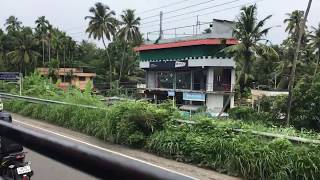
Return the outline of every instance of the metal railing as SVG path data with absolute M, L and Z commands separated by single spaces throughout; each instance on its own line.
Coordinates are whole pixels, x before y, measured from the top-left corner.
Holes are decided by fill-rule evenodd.
M 97 106 L 86 105 L 70 103 L 61 101 L 52 100 L 37 98 L 36 97 L 22 96 L 12 94 L 4 93 L 0 93 L 0 97 L 4 99 L 19 99 L 34 103 L 47 104 L 56 104 L 67 105 L 80 107 L 92 109 L 98 109 L 105 110 L 105 108 L 95 107 Z
M 81 105 L 63 102 L 43 99 L 31 97 L 14 95 L 5 93 L 0 93 L 0 97 L 2 98 L 11 99 L 15 98 L 23 100 L 28 102 L 35 103 L 43 103 L 58 104 L 67 105 L 78 106 L 80 107 L 97 109 L 100 107 L 89 106 L 85 105 Z M 241 132 L 245 133 L 245 132 L 263 136 L 278 138 L 285 138 L 289 140 L 294 141 L 308 143 L 320 144 L 320 140 L 316 140 L 303 138 L 291 136 L 284 135 L 271 133 L 265 132 L 256 131 L 239 129 L 235 129 L 233 130 L 237 132 Z M 179 122 L 184 123 L 195 124 L 197 123 L 193 121 L 177 120 Z
M 181 174 L 176 173 L 172 171 L 149 164 L 118 154 L 110 152 L 104 152 L 89 148 L 85 146 L 69 141 L 33 131 L 22 127 L 13 125 L 9 123 L 0 121 L 0 136 L 8 138 L 32 150 L 72 167 L 98 178 L 105 179 L 144 179 L 148 180 L 153 179 L 169 179 L 171 180 L 194 179 L 194 178 Z
M 252 130 L 238 129 L 231 129 L 235 132 L 242 133 L 251 133 L 256 135 L 263 136 L 271 138 L 281 138 L 288 139 L 288 140 L 300 143 L 301 143 L 320 144 L 320 140 L 316 139 L 311 139 L 299 137 L 292 136 L 280 134 L 272 133 L 268 132 L 264 132 Z M 198 123 L 197 122 L 190 120 L 185 120 L 177 119 L 176 121 L 180 123 L 193 124 L 193 125 Z
M 235 85 L 230 83 L 209 83 L 203 84 L 197 83 L 193 83 L 191 89 L 191 85 L 187 84 L 183 86 L 181 85 L 174 85 L 174 83 L 164 83 L 160 84 L 154 85 L 154 87 L 147 86 L 146 84 L 139 84 L 139 86 L 137 86 L 137 89 L 143 89 L 162 90 L 169 90 L 186 91 L 205 92 L 219 92 L 230 93 L 235 92 Z

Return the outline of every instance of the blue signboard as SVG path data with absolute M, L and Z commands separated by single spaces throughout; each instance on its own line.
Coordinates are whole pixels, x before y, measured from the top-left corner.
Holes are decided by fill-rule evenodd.
M 183 100 L 194 101 L 198 101 L 205 102 L 205 95 L 204 93 L 188 92 L 184 92 L 183 95 Z
M 19 80 L 19 72 L 0 72 L 0 80 L 11 81 L 15 81 Z
M 168 91 L 168 96 L 173 97 L 175 96 L 175 91 Z

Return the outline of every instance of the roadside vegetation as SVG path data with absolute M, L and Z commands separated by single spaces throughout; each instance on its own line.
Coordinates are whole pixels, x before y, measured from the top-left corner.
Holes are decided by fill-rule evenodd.
M 312 131 L 299 131 L 292 128 L 282 128 L 268 123 L 249 120 L 217 120 L 201 115 L 195 115 L 192 119 L 196 124 L 179 123 L 175 120 L 183 118 L 178 110 L 172 106 L 172 102 L 157 105 L 142 101 L 131 100 L 120 102 L 110 106 L 106 106 L 99 100 L 99 96 L 92 95 L 89 88 L 84 93 L 72 88 L 67 91 L 63 91 L 58 89 L 46 79 L 36 73 L 25 79 L 24 86 L 26 90 L 24 95 L 85 105 L 93 105 L 101 109 L 91 109 L 68 105 L 48 104 L 39 104 L 31 103 L 20 100 L 4 101 L 6 110 L 51 123 L 93 136 L 105 141 L 124 145 L 145 150 L 161 156 L 211 169 L 234 176 L 239 176 L 248 179 L 320 179 L 320 159 L 318 155 L 320 151 L 320 145 L 294 142 L 284 139 L 278 139 L 256 135 L 249 132 L 243 133 L 234 131 L 235 129 L 254 130 L 315 139 L 319 139 L 319 134 Z M 246 119 L 245 113 L 231 112 L 231 116 L 240 116 Z M 7 92 L 17 93 L 17 89 L 13 88 Z
M 237 83 L 236 87 L 238 107 L 228 111 L 231 119 L 215 119 L 202 114 L 196 115 L 189 119 L 184 119 L 180 113 L 170 102 L 158 105 L 138 100 L 127 100 L 108 106 L 99 100 L 103 97 L 92 94 L 90 84 L 83 93 L 72 87 L 65 91 L 56 88 L 54 78 L 46 79 L 33 70 L 40 65 L 52 68 L 84 66 L 98 74 L 97 83 L 102 82 L 110 94 L 117 93 L 112 90 L 121 88 L 121 82 L 140 82 L 142 75 L 137 65 L 138 55 L 134 52 L 133 47 L 139 45 L 143 40 L 139 31 L 140 19 L 133 10 L 124 10 L 119 19 L 107 5 L 97 2 L 89 11 L 87 32 L 90 37 L 102 41 L 104 48 L 98 48 L 93 44 L 84 41 L 78 44 L 62 31 L 53 27 L 45 17 L 40 17 L 36 22 L 36 30 L 24 26 L 14 15 L 7 19 L 5 31 L 0 30 L 0 71 L 21 71 L 26 76 L 23 82 L 23 95 L 67 102 L 82 105 L 91 105 L 99 108 L 92 109 L 69 105 L 47 104 L 38 104 L 17 100 L 4 101 L 6 110 L 75 130 L 98 138 L 105 141 L 137 148 L 179 161 L 193 164 L 231 175 L 243 177 L 247 179 L 291 179 L 295 180 L 308 179 L 320 179 L 320 148 L 318 144 L 295 142 L 282 138 L 274 138 L 258 135 L 251 131 L 265 132 L 320 140 L 320 90 L 319 62 L 320 58 L 320 27 L 312 27 L 304 26 L 305 12 L 297 10 L 289 13 L 284 21 L 289 36 L 279 45 L 273 45 L 266 39 L 270 29 L 264 25 L 272 16 L 268 16 L 261 20 L 257 19 L 258 8 L 254 5 L 242 8 L 233 33 L 241 42 L 224 50 L 234 56 L 237 64 Z M 242 102 L 250 97 L 250 89 L 263 85 L 267 89 L 286 90 L 294 88 L 292 92 L 293 98 L 283 97 L 264 98 L 259 101 L 259 112 Z M 0 82 L 0 91 L 17 94 L 16 85 Z M 287 105 L 292 100 L 289 117 Z M 190 120 L 195 123 L 180 122 L 176 120 Z M 248 132 L 238 132 L 239 128 Z

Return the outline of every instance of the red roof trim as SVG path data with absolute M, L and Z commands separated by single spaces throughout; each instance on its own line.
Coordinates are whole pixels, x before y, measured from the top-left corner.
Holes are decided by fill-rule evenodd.
M 139 47 L 134 48 L 135 51 L 144 51 L 148 50 L 161 49 L 172 48 L 189 46 L 202 45 L 218 45 L 223 43 L 221 41 L 224 39 L 204 39 L 202 40 L 196 40 L 184 41 L 176 42 L 161 44 L 157 44 L 143 45 Z M 233 45 L 238 44 L 238 41 L 235 39 L 227 39 L 226 42 L 227 45 Z

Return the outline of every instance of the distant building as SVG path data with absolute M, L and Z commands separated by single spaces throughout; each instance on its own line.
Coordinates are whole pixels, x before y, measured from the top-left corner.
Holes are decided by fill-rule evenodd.
M 84 90 L 88 82 L 93 82 L 93 78 L 96 77 L 96 73 L 85 73 L 82 68 L 59 68 L 55 73 L 60 81 L 59 85 L 58 86 L 62 89 L 66 89 L 71 85 L 76 87 L 80 89 L 80 90 Z M 50 75 L 49 74 L 49 68 L 37 68 L 37 69 L 41 75 L 46 76 Z
M 148 41 L 139 47 L 135 48 L 135 51 L 139 52 L 140 58 L 140 68 L 145 70 L 146 85 L 140 85 L 140 93 L 142 90 L 146 97 L 155 101 L 164 100 L 169 98 L 173 99 L 180 108 L 186 110 L 195 110 L 203 106 L 207 106 L 207 112 L 216 113 L 220 112 L 227 100 L 230 94 L 232 95 L 231 101 L 227 108 L 234 107 L 234 97 L 235 71 L 235 62 L 233 58 L 228 56 L 221 50 L 228 46 L 237 44 L 239 42 L 232 37 L 233 26 L 233 22 L 214 19 L 211 27 L 211 33 L 203 34 L 180 38 L 166 39 L 162 39 L 157 42 L 152 42 Z

